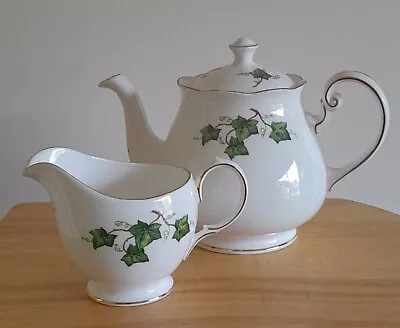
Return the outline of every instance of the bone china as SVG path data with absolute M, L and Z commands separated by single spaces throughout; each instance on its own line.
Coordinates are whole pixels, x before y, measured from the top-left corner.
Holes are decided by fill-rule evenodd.
M 119 162 L 98 158 L 66 148 L 54 147 L 37 152 L 29 161 L 23 172 L 24 176 L 34 179 L 45 188 L 51 199 L 60 236 L 63 244 L 70 257 L 82 268 L 88 277 L 87 292 L 90 298 L 104 304 L 118 306 L 131 306 L 151 303 L 168 295 L 173 287 L 172 274 L 200 240 L 208 235 L 215 234 L 226 228 L 237 219 L 244 207 L 247 199 L 247 181 L 241 170 L 236 164 L 217 159 L 198 178 L 198 189 L 192 175 L 188 170 L 179 167 L 155 164 Z M 207 175 L 218 168 L 230 169 L 237 174 L 243 183 L 243 195 L 236 214 L 213 225 L 204 225 L 195 232 L 198 216 L 198 204 L 202 198 L 203 182 L 213 178 L 206 179 Z
M 181 92 L 181 101 L 177 115 L 165 141 L 158 139 L 149 126 L 140 98 L 132 85 L 124 75 L 115 75 L 101 82 L 100 87 L 112 89 L 121 99 L 125 115 L 127 142 L 130 160 L 136 162 L 154 162 L 185 167 L 196 175 L 203 171 L 216 156 L 233 161 L 243 169 L 249 184 L 249 196 L 247 204 L 239 219 L 219 234 L 205 238 L 199 245 L 211 251 L 233 254 L 254 254 L 281 249 L 291 244 L 296 238 L 298 228 L 309 220 L 319 211 L 328 193 L 336 183 L 366 162 L 377 152 L 385 139 L 389 124 L 389 107 L 383 91 L 373 79 L 364 73 L 353 71 L 342 71 L 332 76 L 325 85 L 322 100 L 323 110 L 320 115 L 310 114 L 301 97 L 307 82 L 300 75 L 283 73 L 255 63 L 253 57 L 258 47 L 255 42 L 247 38 L 239 38 L 229 46 L 233 53 L 233 61 L 227 65 L 193 77 L 180 77 L 177 82 Z M 342 82 L 357 82 L 371 91 L 379 99 L 381 117 L 379 122 L 380 132 L 366 152 L 345 166 L 334 168 L 325 163 L 315 136 L 322 123 L 342 104 L 342 96 L 333 90 Z M 233 213 L 235 202 L 240 196 L 239 182 L 226 171 L 220 171 L 207 186 L 209 200 L 199 206 L 199 222 L 209 224 L 220 218 Z M 153 94 L 157 96 L 156 86 Z

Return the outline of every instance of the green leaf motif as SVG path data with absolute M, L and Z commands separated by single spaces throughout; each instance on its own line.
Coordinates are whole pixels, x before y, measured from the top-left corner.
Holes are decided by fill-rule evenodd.
M 291 140 L 291 138 L 289 133 L 287 130 L 287 123 L 285 122 L 272 122 L 271 124 L 271 128 L 272 130 L 269 136 L 269 138 L 273 139 L 276 143 L 279 143 L 281 141 Z
M 92 242 L 93 248 L 96 249 L 103 246 L 112 247 L 114 243 L 114 241 L 117 236 L 117 235 L 106 233 L 108 232 L 102 227 L 98 229 L 91 230 L 90 233 L 93 237 Z
M 136 246 L 140 249 L 142 249 L 147 246 L 152 242 L 161 238 L 161 234 L 159 229 L 161 225 L 162 224 L 156 223 L 151 223 L 150 225 L 146 223 L 139 220 L 137 224 L 131 226 L 130 230 L 131 234 L 135 236 L 135 238 Z
M 254 119 L 248 119 L 244 118 L 239 115 L 238 114 L 238 118 L 233 120 L 231 123 L 232 127 L 235 129 L 236 136 L 239 141 L 242 141 L 246 139 L 250 136 L 254 134 L 258 134 L 259 133 L 257 125 L 258 121 Z
M 161 227 L 161 224 L 157 223 L 153 223 L 149 225 L 149 229 L 148 232 L 151 237 L 153 240 L 157 240 L 161 238 L 161 233 L 159 228 Z
M 208 125 L 200 130 L 200 131 L 202 134 L 202 144 L 203 146 L 208 142 L 212 140 L 218 140 L 219 135 L 221 131 L 221 129 L 213 127 L 210 123 L 209 125 Z
M 190 229 L 188 221 L 188 215 L 186 215 L 182 217 L 182 218 L 175 221 L 175 227 L 176 229 L 173 236 L 173 239 L 175 239 L 179 242 L 185 235 L 189 233 Z
M 287 128 L 287 123 L 285 122 L 272 122 L 271 125 L 271 129 L 274 131 L 279 130 L 283 130 Z
M 129 267 L 134 264 L 137 263 L 149 262 L 149 257 L 145 254 L 144 249 L 140 249 L 137 245 L 133 246 L 134 245 L 130 244 L 125 255 L 121 258 L 121 261 L 125 262 L 125 264 Z
M 234 137 L 231 137 L 228 143 L 228 147 L 225 149 L 224 153 L 226 153 L 232 160 L 235 156 L 244 155 L 249 155 L 248 151 L 243 141 L 239 141 L 239 139 Z
M 260 78 L 264 80 L 268 80 L 273 76 L 269 74 L 262 69 L 258 68 L 257 68 L 253 71 L 249 73 L 255 78 Z

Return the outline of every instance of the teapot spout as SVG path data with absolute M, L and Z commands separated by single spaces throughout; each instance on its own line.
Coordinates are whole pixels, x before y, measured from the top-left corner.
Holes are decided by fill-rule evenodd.
M 124 75 L 118 74 L 110 77 L 100 82 L 98 87 L 112 89 L 119 98 L 122 104 L 124 112 L 125 120 L 127 145 L 130 162 L 159 162 L 163 144 L 163 141 L 154 134 L 147 119 L 140 97 L 131 83 Z

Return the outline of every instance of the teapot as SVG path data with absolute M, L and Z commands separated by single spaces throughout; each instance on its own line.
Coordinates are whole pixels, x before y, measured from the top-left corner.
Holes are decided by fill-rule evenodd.
M 140 99 L 134 87 L 124 75 L 115 75 L 99 83 L 99 87 L 112 89 L 121 100 L 125 117 L 127 144 L 130 162 L 154 162 L 185 167 L 196 175 L 207 167 L 217 156 L 241 166 L 248 182 L 249 192 L 247 204 L 239 219 L 219 234 L 204 238 L 198 246 L 211 251 L 228 254 L 257 254 L 283 249 L 296 241 L 297 229 L 312 218 L 322 206 L 327 194 L 335 184 L 372 158 L 384 141 L 389 127 L 389 107 L 384 92 L 371 77 L 359 71 L 343 71 L 333 75 L 326 83 L 321 101 L 323 110 L 321 114 L 310 114 L 303 106 L 302 95 L 306 82 L 300 75 L 282 73 L 259 65 L 252 60 L 259 45 L 248 38 L 241 37 L 229 46 L 235 58 L 230 64 L 193 77 L 182 76 L 176 81 L 181 91 L 181 104 L 166 140 L 161 140 L 152 132 Z M 331 167 L 325 163 L 316 138 L 318 130 L 331 114 L 342 106 L 342 97 L 334 88 L 343 81 L 353 81 L 367 87 L 379 99 L 381 114 L 381 128 L 379 136 L 364 154 L 343 167 Z M 222 216 L 227 216 L 235 210 L 231 205 L 237 203 L 240 196 L 239 181 L 226 172 L 219 172 L 206 187 L 210 199 L 199 207 L 199 223 L 212 223 Z

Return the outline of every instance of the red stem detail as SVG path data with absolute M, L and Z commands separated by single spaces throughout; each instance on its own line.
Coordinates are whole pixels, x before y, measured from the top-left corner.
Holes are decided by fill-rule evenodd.
M 235 130 L 233 129 L 231 130 L 227 133 L 225 137 L 226 143 L 228 145 L 229 145 L 228 138 L 228 136 Z
M 114 229 L 108 232 L 110 234 L 111 233 L 120 231 L 124 232 L 128 232 L 131 230 L 129 229 Z
M 157 215 L 157 218 L 150 223 L 151 224 L 155 222 L 159 219 L 161 218 L 164 222 L 166 225 L 174 227 L 175 225 L 172 224 L 167 222 L 167 221 L 163 215 L 163 214 L 158 211 L 154 210 L 151 212 Z
M 123 247 L 123 251 L 125 251 L 127 253 L 126 243 L 131 239 L 135 237 L 133 236 L 132 236 L 128 238 L 124 241 L 123 245 L 122 249 Z
M 260 77 L 258 81 L 255 81 L 255 85 L 252 87 L 256 87 L 264 80 L 261 78 Z
M 258 116 L 265 126 L 267 126 L 271 128 L 271 125 L 265 122 L 265 121 L 261 115 L 259 111 L 253 108 L 248 109 L 256 114 L 252 117 L 249 119 L 252 119 Z

